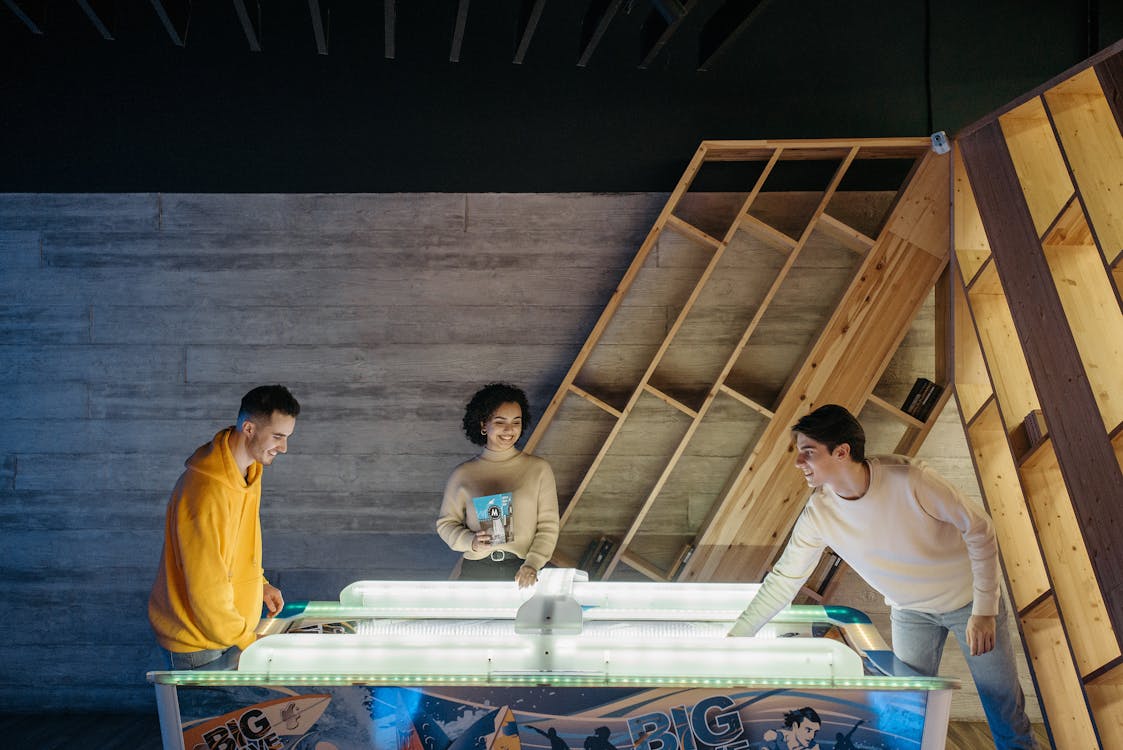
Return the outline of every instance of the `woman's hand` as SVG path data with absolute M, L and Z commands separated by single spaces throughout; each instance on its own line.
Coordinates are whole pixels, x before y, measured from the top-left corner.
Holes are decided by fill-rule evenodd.
M 515 579 L 520 589 L 535 585 L 539 576 L 537 570 L 530 566 L 524 564 L 519 568 Z
M 482 547 L 486 547 L 491 545 L 491 533 L 486 530 L 479 530 L 475 532 L 475 538 L 473 539 L 471 547 L 472 551 L 477 551 Z

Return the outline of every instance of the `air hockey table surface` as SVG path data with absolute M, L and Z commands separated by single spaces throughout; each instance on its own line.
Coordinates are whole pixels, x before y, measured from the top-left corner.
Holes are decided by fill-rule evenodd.
M 789 606 L 753 638 L 726 638 L 730 626 L 759 588 L 756 584 L 589 582 L 581 571 L 546 568 L 536 588 L 520 591 L 511 582 L 419 581 L 359 581 L 344 588 L 338 601 L 295 602 L 259 625 L 260 638 L 243 653 L 237 671 L 155 671 L 147 676 L 156 689 L 164 747 L 179 750 L 523 750 L 750 750 L 797 747 L 825 750 L 933 750 L 944 747 L 954 680 L 919 675 L 895 659 L 867 616 L 849 607 Z

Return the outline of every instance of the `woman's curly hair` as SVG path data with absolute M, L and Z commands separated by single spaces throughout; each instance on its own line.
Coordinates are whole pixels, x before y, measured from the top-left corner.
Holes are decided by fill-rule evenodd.
M 503 403 L 517 403 L 521 410 L 523 433 L 529 428 L 532 417 L 526 395 L 520 388 L 504 383 L 493 383 L 485 386 L 476 392 L 466 406 L 462 424 L 466 437 L 475 445 L 487 445 L 486 435 L 481 433 L 481 424 L 487 421 Z

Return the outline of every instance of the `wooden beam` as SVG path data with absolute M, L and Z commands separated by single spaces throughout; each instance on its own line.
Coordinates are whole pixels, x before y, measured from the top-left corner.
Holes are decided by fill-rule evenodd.
M 89 0 L 76 0 L 77 4 L 82 10 L 104 40 L 113 41 L 114 38 L 96 10 L 92 6 Z
M 1009 307 L 1050 434 L 1062 476 L 1084 535 L 1084 539 L 1114 631 L 1123 633 L 1123 555 L 1123 525 L 1117 522 L 1119 498 L 1123 498 L 1123 478 L 1065 314 L 998 120 L 976 128 L 958 142 Z
M 258 30 L 260 27 L 260 3 L 255 1 L 255 5 L 257 12 L 257 23 L 256 27 L 247 9 L 245 0 L 233 0 L 236 12 L 247 39 L 250 51 L 261 52 L 260 36 Z
M 522 31 L 516 52 L 512 62 L 516 64 L 523 64 L 532 38 L 536 30 L 547 0 L 523 0 L 520 26 Z
M 452 62 L 459 62 L 465 32 L 470 0 L 459 0 L 456 19 L 454 27 L 449 60 Z
M 185 46 L 185 41 L 190 19 L 190 5 L 183 0 L 170 0 L 177 8 L 170 13 L 164 0 L 150 0 L 153 7 L 164 28 L 175 45 L 181 47 Z M 181 21 L 183 32 L 179 31 L 179 25 L 172 17 L 173 11 L 177 19 Z
M 581 52 L 577 63 L 578 67 L 585 67 L 588 63 L 622 4 L 623 0 L 599 0 L 591 4 L 586 13 L 583 25 L 583 43 Z M 592 33 L 587 33 L 590 28 Z
M 676 0 L 650 0 L 653 7 L 643 25 L 642 35 L 646 46 L 638 68 L 647 69 L 653 62 L 663 48 L 680 27 L 689 13 L 696 9 L 699 0 L 689 0 L 684 4 Z
M 318 54 L 327 56 L 328 52 L 328 47 L 327 36 L 325 30 L 325 23 L 319 0 L 308 0 L 309 8 Z M 327 11 L 328 22 L 330 23 L 330 8 Z
M 39 35 L 43 34 L 42 30 L 20 6 L 15 0 L 3 0 L 5 4 L 33 34 Z
M 396 51 L 396 0 L 383 0 L 384 6 L 384 59 L 395 59 Z
M 729 0 L 716 11 L 704 25 L 699 40 L 699 71 L 709 70 L 718 58 L 729 51 L 740 36 L 744 34 L 760 14 L 772 0 L 757 0 L 746 3 L 735 0 Z

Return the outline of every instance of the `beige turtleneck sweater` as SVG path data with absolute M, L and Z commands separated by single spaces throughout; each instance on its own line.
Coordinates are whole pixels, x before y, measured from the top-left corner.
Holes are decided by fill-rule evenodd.
M 559 535 L 559 513 L 554 475 L 547 461 L 513 448 L 496 452 L 485 448 L 481 455 L 457 466 L 448 480 L 436 526 L 437 532 L 450 548 L 463 553 L 466 559 L 483 559 L 496 549 L 515 554 L 536 570 L 541 569 L 551 557 Z M 472 502 L 473 498 L 505 493 L 512 493 L 511 515 L 513 540 L 503 544 L 481 548 L 474 552 L 470 549 L 476 532 L 480 527 Z

